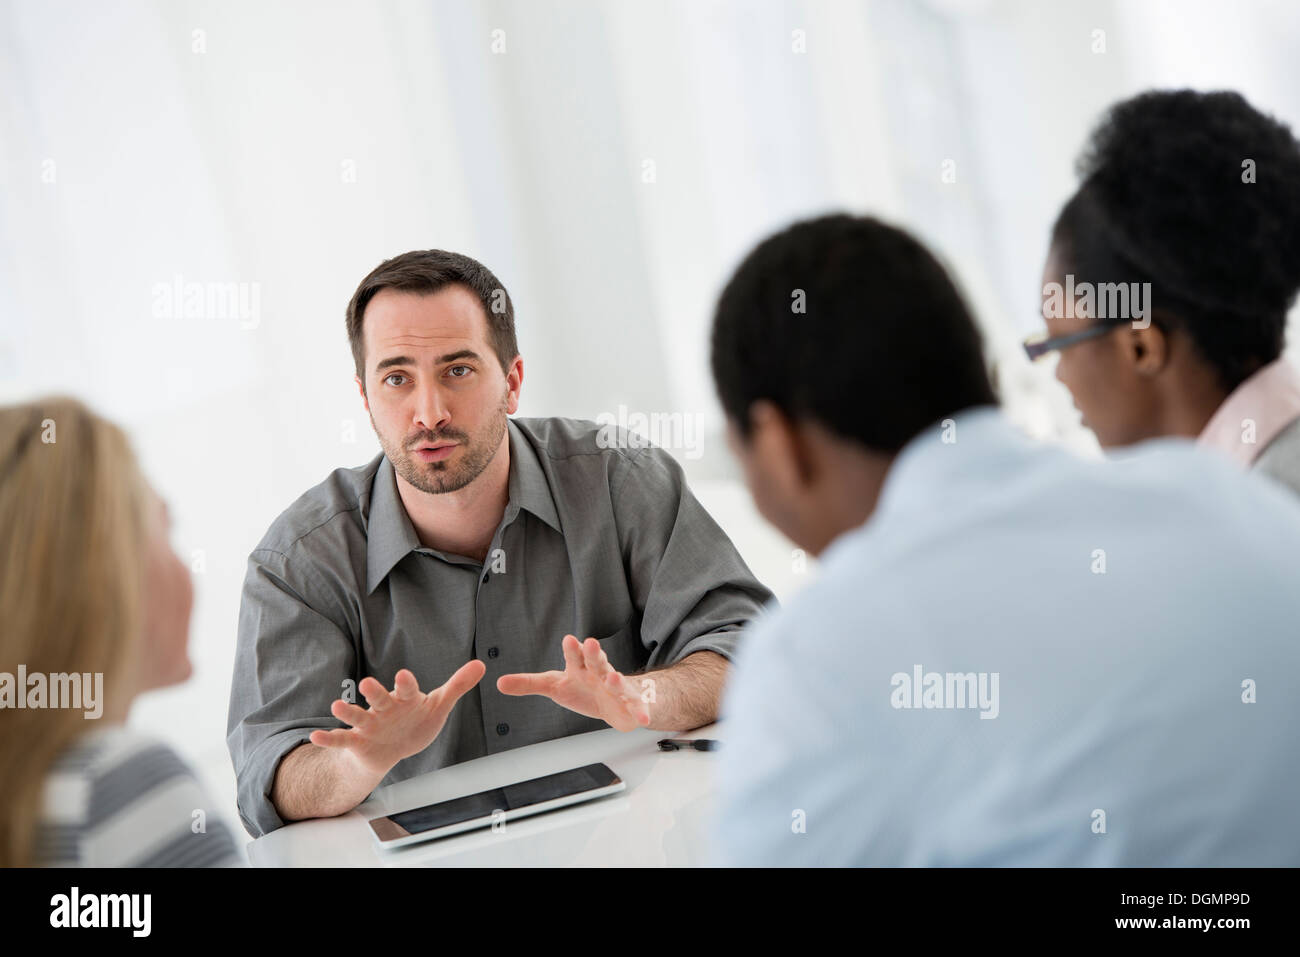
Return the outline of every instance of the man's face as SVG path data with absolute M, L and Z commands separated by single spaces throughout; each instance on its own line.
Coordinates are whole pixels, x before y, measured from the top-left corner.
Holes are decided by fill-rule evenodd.
M 791 461 L 790 439 L 781 423 L 765 417 L 755 422 L 748 438 L 742 436 L 736 422 L 729 417 L 726 429 L 727 442 L 731 452 L 741 466 L 745 482 L 757 510 L 762 517 L 798 546 L 816 553 L 815 538 L 803 506 L 807 497 Z
M 1154 413 L 1151 409 L 1152 398 L 1148 386 L 1135 371 L 1129 351 L 1132 347 L 1129 329 L 1122 328 L 1111 333 L 1068 346 L 1057 353 L 1055 377 L 1070 390 L 1075 405 L 1082 415 L 1082 424 L 1093 431 L 1102 447 L 1123 446 L 1150 436 Z M 1077 308 L 1063 309 L 1067 314 L 1058 318 L 1050 315 L 1043 296 L 1043 318 L 1050 336 L 1066 335 L 1088 328 L 1095 320 L 1078 314 Z M 1042 278 L 1043 287 L 1054 281 L 1064 288 L 1066 281 L 1065 273 L 1054 250 L 1046 262 Z
M 468 485 L 488 466 L 505 442 L 507 415 L 516 411 L 522 376 L 522 360 L 515 356 L 508 373 L 503 371 L 489 339 L 486 313 L 473 291 L 455 284 L 430 294 L 382 290 L 366 306 L 363 322 L 365 383 L 362 396 L 383 449 L 398 475 L 417 490 L 433 494 L 456 491 Z

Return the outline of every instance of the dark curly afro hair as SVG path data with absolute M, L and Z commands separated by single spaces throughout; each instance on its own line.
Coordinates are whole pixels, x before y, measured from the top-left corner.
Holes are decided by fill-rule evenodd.
M 1082 185 L 1062 210 L 1053 229 L 1052 241 L 1061 263 L 1081 281 L 1149 281 L 1158 325 L 1180 324 L 1229 392 L 1259 367 L 1277 358 L 1284 348 L 1286 317 L 1300 287 L 1300 146 L 1287 126 L 1257 111 L 1237 92 L 1151 91 L 1114 105 L 1095 129 L 1076 166 Z

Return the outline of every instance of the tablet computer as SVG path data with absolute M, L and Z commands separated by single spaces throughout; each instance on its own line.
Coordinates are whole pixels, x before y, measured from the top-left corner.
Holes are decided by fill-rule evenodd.
M 597 763 L 373 819 L 368 822 L 374 839 L 384 849 L 448 836 L 492 825 L 496 822 L 528 816 L 595 799 L 625 789 L 625 783 L 604 764 Z

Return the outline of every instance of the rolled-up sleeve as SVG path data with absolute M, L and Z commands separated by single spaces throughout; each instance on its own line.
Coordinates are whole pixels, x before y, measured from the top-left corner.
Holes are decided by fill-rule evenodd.
M 226 738 L 237 779 L 237 800 L 241 821 L 255 838 L 284 825 L 270 798 L 277 766 L 286 754 L 308 739 L 312 730 L 344 727 L 330 712 L 330 706 L 357 677 L 357 647 L 342 625 L 320 609 L 324 602 L 311 600 L 310 569 L 291 569 L 285 554 L 260 548 L 250 555 L 242 596 Z
M 688 488 L 681 466 L 665 451 L 652 445 L 627 458 L 612 491 L 616 518 L 629 582 L 641 614 L 641 639 L 650 654 L 647 669 L 668 666 L 697 651 L 711 650 L 733 661 L 741 631 L 774 600 L 771 592 L 755 578 L 730 540 Z

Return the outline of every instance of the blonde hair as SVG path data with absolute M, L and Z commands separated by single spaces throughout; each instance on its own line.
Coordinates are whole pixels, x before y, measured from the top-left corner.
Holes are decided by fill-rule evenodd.
M 146 549 L 149 533 L 148 490 L 124 432 L 73 398 L 54 397 L 0 409 L 0 589 L 0 671 L 16 674 L 20 663 L 31 673 L 103 673 L 105 711 L 125 714 L 123 696 L 131 694 L 129 666 L 141 631 Z M 59 753 L 96 725 L 78 708 L 0 709 L 0 866 L 37 865 L 35 842 L 47 773 Z

